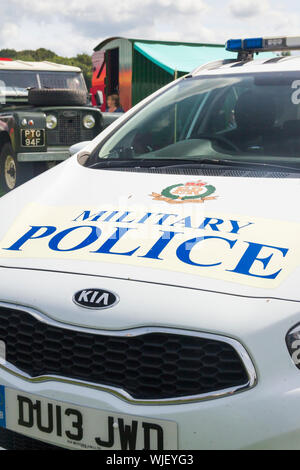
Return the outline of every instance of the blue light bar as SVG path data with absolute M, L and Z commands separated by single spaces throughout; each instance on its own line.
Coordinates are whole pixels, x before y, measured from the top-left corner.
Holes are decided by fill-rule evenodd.
M 248 38 L 250 39 L 245 39 L 243 42 L 243 49 L 246 50 L 250 50 L 255 49 L 255 50 L 264 48 L 263 47 L 263 38 Z
M 226 49 L 226 50 L 231 51 L 239 51 L 243 50 L 243 43 L 242 39 L 231 39 L 227 41 L 225 45 Z
M 226 50 L 233 52 L 249 52 L 253 53 L 256 52 L 271 51 L 294 50 L 300 50 L 300 37 L 274 37 L 270 38 L 255 37 L 257 38 L 235 39 L 231 39 L 227 41 L 225 46 Z
M 231 39 L 227 41 L 225 46 L 226 50 L 234 52 L 249 51 L 254 51 L 261 50 L 263 47 L 263 38 L 248 38 L 243 40 L 241 39 Z

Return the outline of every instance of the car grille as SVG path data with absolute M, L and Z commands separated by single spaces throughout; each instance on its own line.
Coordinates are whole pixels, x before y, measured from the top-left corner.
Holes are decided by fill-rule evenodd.
M 193 396 L 236 387 L 247 386 L 249 378 L 241 358 L 231 344 L 203 337 L 165 332 L 148 332 L 136 336 L 132 335 L 96 334 L 68 329 L 51 325 L 42 321 L 25 311 L 0 307 L 0 339 L 6 343 L 6 361 L 32 377 L 52 375 L 90 382 L 128 392 L 132 398 L 138 400 L 154 400 Z
M 82 141 L 92 140 L 94 136 L 94 130 L 85 129 L 82 124 L 82 120 L 83 114 L 79 111 L 62 111 L 57 114 L 57 125 L 55 129 L 51 130 L 47 129 L 47 145 L 59 146 L 60 145 L 65 146 L 69 146 Z
M 60 451 L 67 450 L 60 447 L 39 441 L 39 440 L 27 437 L 15 432 L 2 428 L 0 428 L 0 447 L 1 447 L 7 450 L 53 450 L 57 451 L 58 450 Z

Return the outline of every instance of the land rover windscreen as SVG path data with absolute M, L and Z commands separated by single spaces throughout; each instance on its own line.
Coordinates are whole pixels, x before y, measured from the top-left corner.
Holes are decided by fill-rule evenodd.
M 0 70 L 0 106 L 10 102 L 26 101 L 28 96 L 28 90 L 31 88 L 41 88 L 52 89 L 50 88 L 67 89 L 80 90 L 87 93 L 85 82 L 81 72 L 51 71 L 44 71 L 8 70 Z

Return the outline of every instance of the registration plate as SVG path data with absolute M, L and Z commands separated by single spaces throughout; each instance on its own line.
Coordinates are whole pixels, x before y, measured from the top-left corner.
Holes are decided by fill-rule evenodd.
M 43 129 L 22 129 L 21 132 L 21 145 L 24 147 L 43 147 L 45 144 L 45 130 Z
M 177 449 L 177 424 L 171 421 L 159 420 L 101 410 L 93 408 L 79 406 L 26 393 L 6 387 L 0 385 L 0 426 L 24 435 L 62 447 L 71 449 L 134 450 L 170 450 Z

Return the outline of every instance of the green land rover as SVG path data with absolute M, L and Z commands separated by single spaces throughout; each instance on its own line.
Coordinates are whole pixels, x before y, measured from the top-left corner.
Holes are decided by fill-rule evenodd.
M 7 193 L 20 184 L 70 156 L 69 147 L 78 142 L 91 140 L 104 128 L 103 117 L 99 109 L 89 105 L 89 94 L 80 68 L 47 62 L 29 62 L 6 60 L 0 60 L 0 180 L 2 193 Z

